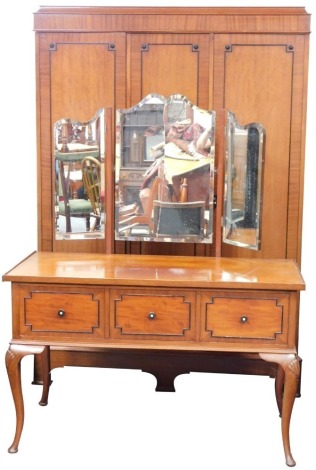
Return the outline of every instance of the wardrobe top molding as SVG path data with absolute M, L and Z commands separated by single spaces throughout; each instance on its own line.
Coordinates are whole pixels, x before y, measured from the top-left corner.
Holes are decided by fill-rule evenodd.
M 192 7 L 148 7 L 144 8 L 134 7 L 70 7 L 51 6 L 47 7 L 40 7 L 38 11 L 34 13 L 34 31 L 39 32 L 47 32 L 51 31 L 58 32 L 112 32 L 167 32 L 232 33 L 236 32 L 255 33 L 269 33 L 306 34 L 310 33 L 310 16 L 303 7 L 257 7 L 253 8 L 243 7 L 236 8 L 224 7 L 208 8 L 202 7 L 198 8 Z

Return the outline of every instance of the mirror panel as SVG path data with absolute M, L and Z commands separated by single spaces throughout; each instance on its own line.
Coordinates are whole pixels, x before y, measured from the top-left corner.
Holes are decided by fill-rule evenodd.
M 181 95 L 172 95 L 167 100 L 157 94 L 149 95 L 136 106 L 128 110 L 117 111 L 116 184 L 116 195 L 115 202 L 116 208 L 115 235 L 117 240 L 211 243 L 213 236 L 214 143 L 215 127 L 215 113 L 202 110 L 194 105 Z
M 226 135 L 225 189 L 224 193 L 223 236 L 223 241 L 229 244 L 256 250 L 260 250 L 260 234 L 262 210 L 261 211 L 262 195 L 263 163 L 265 131 L 261 124 L 256 123 L 252 123 L 245 126 L 240 125 L 232 112 L 227 112 Z
M 100 109 L 89 122 L 81 122 L 69 119 L 61 119 L 54 124 L 54 152 L 55 174 L 55 240 L 61 240 L 101 238 L 105 238 L 104 187 L 105 129 L 104 109 Z

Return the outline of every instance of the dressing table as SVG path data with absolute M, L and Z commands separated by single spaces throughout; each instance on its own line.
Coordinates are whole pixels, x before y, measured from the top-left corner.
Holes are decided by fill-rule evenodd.
M 4 276 L 4 280 L 12 282 L 13 296 L 13 337 L 6 356 L 6 362 L 17 414 L 16 435 L 8 452 L 17 453 L 24 418 L 20 363 L 25 355 L 32 354 L 41 356 L 43 375 L 43 393 L 40 404 L 47 405 L 50 380 L 50 348 L 90 353 L 101 352 L 105 355 L 120 355 L 123 362 L 126 355 L 140 356 L 139 363 L 146 371 L 145 360 L 160 352 L 172 362 L 172 355 L 204 354 L 211 363 L 212 358 L 224 353 L 243 353 L 250 358 L 259 358 L 278 365 L 276 395 L 282 422 L 282 436 L 287 466 L 296 465 L 290 450 L 289 431 L 291 413 L 298 386 L 300 367 L 296 349 L 298 294 L 305 285 L 294 260 L 255 260 L 216 258 L 166 257 L 159 256 L 72 254 L 39 252 L 33 254 Z M 157 388 L 163 390 L 166 385 L 169 390 L 173 377 L 164 371 L 157 371 Z
M 157 378 L 157 391 L 174 391 L 174 380 L 180 373 L 199 372 L 262 375 L 274 378 L 277 404 L 280 414 L 286 465 L 294 466 L 289 437 L 290 419 L 295 397 L 300 395 L 301 365 L 298 348 L 299 294 L 305 287 L 300 271 L 308 49 L 310 18 L 303 8 L 189 8 L 41 7 L 34 15 L 36 42 L 38 137 L 38 250 L 3 276 L 3 280 L 12 283 L 13 335 L 5 358 L 17 415 L 16 434 L 8 452 L 17 453 L 23 426 L 24 414 L 20 364 L 25 355 L 34 355 L 34 382 L 44 386 L 40 404 L 47 405 L 52 370 L 64 366 L 110 367 L 144 370 Z M 199 236 L 180 233 L 156 237 L 150 226 L 128 226 L 124 213 L 138 214 L 143 200 L 139 196 L 144 188 L 143 175 L 154 169 L 155 158 L 149 151 L 166 138 L 170 123 L 179 121 L 206 119 L 210 125 L 207 174 L 210 182 L 208 195 L 203 201 L 203 216 Z M 56 221 L 56 208 L 63 197 L 55 157 L 67 161 L 67 154 L 60 157 L 60 139 L 66 139 L 69 145 L 78 143 L 86 127 L 93 150 L 99 155 L 103 170 L 104 213 L 97 233 L 76 230 L 74 223 L 63 232 Z M 154 199 L 179 209 L 182 201 L 171 193 L 170 182 L 157 189 Z M 85 126 L 99 109 L 105 126 Z M 67 118 L 68 133 L 61 133 L 57 123 Z M 251 175 L 241 171 L 246 166 L 256 177 L 249 186 Z M 90 78 L 81 72 L 83 59 Z M 157 173 L 164 183 L 165 174 Z M 255 147 L 250 143 L 254 132 Z

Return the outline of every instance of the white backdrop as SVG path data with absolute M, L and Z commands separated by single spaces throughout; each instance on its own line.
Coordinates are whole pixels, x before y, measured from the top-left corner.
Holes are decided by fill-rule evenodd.
M 132 469 L 143 470 L 170 469 L 227 470 L 237 467 L 246 470 L 277 470 L 285 468 L 279 420 L 274 397 L 273 381 L 265 377 L 254 377 L 200 374 L 192 374 L 179 377 L 176 381 L 177 393 L 154 393 L 155 379 L 150 375 L 136 371 L 84 369 L 67 368 L 54 370 L 49 405 L 45 408 L 38 406 L 41 388 L 32 385 L 32 358 L 23 359 L 23 380 L 26 414 L 26 420 L 18 454 L 8 455 L 7 449 L 13 439 L 15 423 L 15 415 L 4 364 L 4 357 L 11 334 L 11 297 L 9 283 L 0 283 L 0 371 L 0 465 L 2 470 L 88 468 L 114 470 Z M 35 75 L 35 57 L 33 25 L 33 13 L 41 5 L 85 5 L 90 2 L 70 1 L 60 2 L 27 0 L 23 2 L 7 2 L 1 6 L 0 30 L 1 74 L 0 90 L 1 98 L 0 126 L 2 139 L 0 159 L 0 188 L 2 204 L 1 220 L 0 271 L 1 275 L 37 248 Z M 314 268 L 316 261 L 314 236 L 316 189 L 316 174 L 314 150 L 315 124 L 312 107 L 315 103 L 315 60 L 316 56 L 315 35 L 315 1 L 219 1 L 168 1 L 110 2 L 93 0 L 92 5 L 167 6 L 305 6 L 307 11 L 312 14 L 312 24 L 307 133 L 302 272 L 307 284 L 307 291 L 302 294 L 301 309 L 300 353 L 303 363 L 302 397 L 296 400 L 291 423 L 292 450 L 299 470 L 310 470 L 314 467 L 315 423 L 316 415 L 313 354 L 315 321 L 316 287 Z

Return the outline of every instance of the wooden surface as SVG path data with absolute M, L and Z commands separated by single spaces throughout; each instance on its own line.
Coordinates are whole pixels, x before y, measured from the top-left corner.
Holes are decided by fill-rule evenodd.
M 305 122 L 310 17 L 303 8 L 189 8 L 42 7 L 35 14 L 38 135 L 38 244 L 40 253 L 35 253 L 2 277 L 13 284 L 13 337 L 6 360 L 17 413 L 16 435 L 9 452 L 16 452 L 23 426 L 24 413 L 19 361 L 27 354 L 35 354 L 36 377 L 44 386 L 41 404 L 47 404 L 50 369 L 64 365 L 137 368 L 153 373 L 157 378 L 157 390 L 173 390 L 176 375 L 193 371 L 260 374 L 277 378 L 276 391 L 279 410 L 282 415 L 282 435 L 287 465 L 295 465 L 289 446 L 289 424 L 293 403 L 299 387 L 300 369 L 297 353 L 299 292 L 305 288 L 299 269 L 301 249 Z M 56 241 L 54 237 L 54 196 L 52 168 L 52 123 L 63 117 L 87 121 L 100 107 L 113 108 L 112 121 L 114 125 L 115 109 L 126 108 L 136 104 L 148 91 L 168 95 L 175 93 L 186 94 L 200 107 L 222 113 L 224 108 L 233 110 L 242 125 L 259 121 L 267 130 L 263 195 L 262 249 L 257 251 L 224 246 L 221 241 L 221 212 L 215 214 L 214 245 L 114 242 L 113 219 L 107 222 L 107 240 Z M 225 147 L 221 137 L 224 131 L 224 119 L 218 119 L 215 166 L 219 169 L 215 186 L 219 197 L 223 196 Z M 113 214 L 113 166 L 115 134 L 114 127 L 110 134 L 106 173 L 108 214 Z M 176 322 L 166 313 L 170 306 L 176 306 Z M 170 57 L 177 57 L 176 66 L 170 68 Z M 69 304 L 73 316 L 66 315 Z M 222 311 L 228 312 L 223 322 Z
M 291 260 L 262 260 L 218 258 L 157 256 L 151 255 L 146 256 L 130 255 L 106 255 L 82 253 L 62 253 L 36 252 L 3 276 L 3 281 L 18 282 L 27 282 L 64 283 L 105 285 L 146 286 L 187 287 L 232 289 L 247 289 L 251 290 L 266 289 L 304 290 L 304 282 L 295 261 Z
M 305 122 L 310 15 L 302 8 L 180 8 L 44 7 L 34 14 L 34 28 L 36 36 L 37 92 L 39 181 L 39 250 L 45 251 L 106 253 L 110 250 L 118 254 L 214 256 L 249 258 L 295 258 L 300 265 L 304 161 Z M 233 111 L 242 126 L 250 122 L 259 122 L 265 127 L 267 136 L 264 160 L 263 208 L 261 250 L 257 251 L 225 245 L 221 240 L 221 214 L 224 177 L 222 169 L 225 158 L 225 148 L 220 141 L 224 131 L 224 122 L 219 118 L 215 148 L 217 174 L 215 183 L 218 205 L 214 215 L 214 244 L 193 244 L 114 241 L 114 231 L 109 230 L 107 240 L 55 240 L 53 212 L 54 198 L 51 173 L 52 169 L 51 124 L 63 116 L 87 121 L 100 107 L 113 108 L 113 121 L 116 109 L 129 108 L 137 103 L 149 93 L 157 93 L 167 96 L 176 93 L 184 94 L 195 104 L 204 109 L 213 109 L 219 114 L 224 108 Z M 106 198 L 108 221 L 111 217 L 112 201 L 110 195 Z M 107 153 L 107 161 L 114 162 L 113 151 Z M 108 171 L 105 182 L 112 181 L 113 175 Z M 114 126 L 109 138 L 115 144 Z
M 68 349 L 84 342 L 86 347 L 172 350 L 249 352 L 286 351 L 296 351 L 298 306 L 298 292 L 306 287 L 294 260 L 261 260 L 209 258 L 109 255 L 48 253 L 34 253 L 4 276 L 3 280 L 13 282 L 13 342 L 57 345 L 63 343 Z
M 282 436 L 287 466 L 295 466 L 295 461 L 291 453 L 289 433 L 291 413 L 299 385 L 300 362 L 296 351 L 299 292 L 306 287 L 294 260 L 259 260 L 219 258 L 106 255 L 39 252 L 31 255 L 3 276 L 3 280 L 12 282 L 13 337 L 6 355 L 6 364 L 16 411 L 16 433 L 8 452 L 17 453 L 24 422 L 24 405 L 21 384 L 21 360 L 27 355 L 34 355 L 40 364 L 43 387 L 41 405 L 47 405 L 50 384 L 51 354 L 54 350 L 73 357 L 78 353 L 84 354 L 78 364 L 90 366 L 99 362 L 102 352 L 108 356 L 101 366 L 117 365 L 117 354 L 127 352 L 130 359 L 123 360 L 122 366 L 128 368 L 143 367 L 157 377 L 157 390 L 172 390 L 175 377 L 192 369 L 179 360 L 183 352 L 185 363 L 188 355 L 190 363 L 196 354 L 209 354 L 209 361 L 223 362 L 222 354 L 237 355 L 237 359 L 261 361 L 276 366 L 276 399 L 282 419 Z M 162 367 L 167 357 L 169 366 L 167 372 Z M 61 365 L 66 365 L 69 358 L 63 357 Z M 178 354 L 173 359 L 169 353 Z M 225 366 L 230 359 L 226 356 Z
M 309 30 L 309 21 L 310 17 L 302 7 L 276 8 L 224 8 L 218 8 L 152 7 L 147 8 L 127 7 L 116 8 L 112 7 L 41 7 L 35 15 L 35 30 L 40 31 L 50 31 L 54 29 L 60 31 L 70 30 L 77 31 L 93 31 L 96 27 L 100 30 L 117 31 L 123 31 L 127 30 L 136 31 L 148 30 L 153 31 L 167 31 L 176 22 L 178 31 L 188 32 L 192 29 L 202 32 L 214 31 L 220 33 L 230 31 L 242 30 L 247 22 L 249 30 L 253 32 L 290 32 L 294 30 L 298 32 L 305 32 Z

